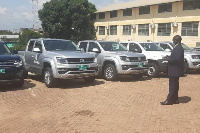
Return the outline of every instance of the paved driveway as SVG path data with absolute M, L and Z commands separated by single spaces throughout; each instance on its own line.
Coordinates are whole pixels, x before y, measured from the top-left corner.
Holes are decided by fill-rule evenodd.
M 160 101 L 164 101 L 168 92 L 168 78 L 162 75 L 160 78 L 150 79 L 146 77 L 141 81 L 135 81 L 130 78 L 122 77 L 116 82 L 109 82 L 102 79 L 98 79 L 91 86 L 87 85 L 86 86 L 82 80 L 74 80 L 60 81 L 58 87 L 59 88 L 48 88 L 41 82 L 37 76 L 32 76 L 26 80 L 23 88 L 16 88 L 10 85 L 0 86 L 0 133 L 13 133 L 17 132 L 24 133 L 53 133 L 55 132 L 62 133 L 140 133 L 160 132 L 161 133 L 196 133 L 200 132 L 200 74 L 190 74 L 180 79 L 180 92 L 179 99 L 181 103 L 179 105 L 165 106 L 160 106 Z

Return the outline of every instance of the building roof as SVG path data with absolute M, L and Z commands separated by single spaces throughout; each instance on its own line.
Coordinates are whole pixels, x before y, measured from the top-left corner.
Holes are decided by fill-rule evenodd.
M 151 5 L 155 5 L 163 3 L 169 3 L 182 1 L 184 0 L 134 0 L 136 1 L 125 2 L 114 4 L 98 10 L 96 13 L 104 12 L 109 11 L 124 9 L 138 7 Z

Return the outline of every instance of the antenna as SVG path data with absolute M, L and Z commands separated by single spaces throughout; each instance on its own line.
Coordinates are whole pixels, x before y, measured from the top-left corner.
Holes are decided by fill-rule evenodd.
M 38 0 L 32 0 L 32 13 L 33 19 L 32 17 L 33 27 L 33 31 L 35 29 L 39 29 L 38 15 Z

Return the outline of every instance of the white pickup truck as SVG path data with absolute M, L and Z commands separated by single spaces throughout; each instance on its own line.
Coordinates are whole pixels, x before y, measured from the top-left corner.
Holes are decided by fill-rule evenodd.
M 161 72 L 166 73 L 167 73 L 167 70 L 168 62 L 166 58 L 166 56 L 170 56 L 171 53 L 169 52 L 164 51 L 164 49 L 154 43 L 148 42 L 139 42 L 127 41 L 125 42 L 119 42 L 122 44 L 126 47 L 127 47 L 128 50 L 132 52 L 143 53 L 146 57 L 148 61 L 149 68 L 147 74 L 151 77 L 157 77 Z

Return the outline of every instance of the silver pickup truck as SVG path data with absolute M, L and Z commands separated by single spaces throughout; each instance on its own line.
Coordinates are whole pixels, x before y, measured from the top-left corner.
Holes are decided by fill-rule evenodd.
M 117 42 L 107 41 L 85 40 L 86 41 L 84 41 L 80 41 L 78 44 L 79 48 L 83 49 L 84 51 L 92 54 L 96 56 L 97 58 L 97 62 L 99 69 L 99 75 L 104 75 L 105 80 L 116 80 L 119 74 L 120 75 L 132 75 L 134 79 L 138 79 L 142 78 L 145 73 L 146 75 L 146 73 L 148 69 L 148 63 L 144 54 L 127 52 L 127 49 L 122 45 Z
M 184 50 L 185 66 L 185 72 L 188 72 L 190 70 L 195 70 L 199 72 L 200 72 L 200 52 L 198 51 L 192 51 L 188 46 L 183 43 L 182 44 Z M 164 49 L 168 51 L 172 51 L 174 47 L 174 44 L 173 43 L 169 41 L 164 41 L 166 42 L 156 42 L 156 44 L 160 46 Z
M 85 82 L 89 83 L 94 82 L 95 79 L 97 74 L 98 69 L 96 61 L 96 59 L 93 55 L 82 52 L 73 42 L 69 40 L 57 39 L 46 39 L 43 38 L 39 39 L 31 39 L 28 43 L 25 51 L 21 52 L 19 51 L 18 53 L 23 59 L 25 65 L 26 71 L 44 76 L 44 81 L 47 87 L 52 87 L 56 84 L 56 80 L 59 79 L 67 79 L 80 78 L 84 78 Z

